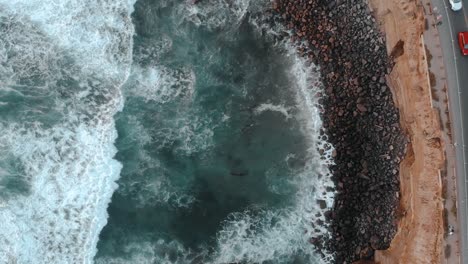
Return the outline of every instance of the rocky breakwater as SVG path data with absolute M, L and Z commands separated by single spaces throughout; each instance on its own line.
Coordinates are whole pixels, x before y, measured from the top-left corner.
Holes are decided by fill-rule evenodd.
M 335 163 L 331 168 L 337 192 L 334 208 L 329 214 L 332 236 L 327 242 L 325 248 L 318 246 L 319 251 L 327 250 L 336 253 L 336 263 L 350 263 L 359 259 L 372 259 L 374 251 L 388 248 L 397 228 L 396 214 L 399 201 L 399 165 L 404 155 L 407 140 L 400 126 L 398 109 L 394 105 L 391 91 L 387 85 L 386 78 L 392 67 L 392 59 L 387 56 L 384 38 L 377 28 L 376 22 L 370 13 L 366 0 L 275 0 L 272 4 L 274 16 L 290 30 L 292 40 L 297 43 L 298 51 L 319 66 L 325 88 L 321 101 L 323 109 L 323 132 L 335 149 L 333 156 Z M 311 243 L 320 240 L 312 237 Z

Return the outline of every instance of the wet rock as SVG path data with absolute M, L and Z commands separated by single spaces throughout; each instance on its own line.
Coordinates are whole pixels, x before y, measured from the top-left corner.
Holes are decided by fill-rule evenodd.
M 367 108 L 362 104 L 357 104 L 357 107 L 360 112 L 363 113 L 367 111 Z
M 385 43 L 368 9 L 366 0 L 347 1 L 303 0 L 276 0 L 273 9 L 277 11 L 275 18 L 297 33 L 293 37 L 296 43 L 309 43 L 300 53 L 320 66 L 324 89 L 320 99 L 323 127 L 323 132 L 327 135 L 327 139 L 335 148 L 331 155 L 335 163 L 330 169 L 337 191 L 333 210 L 326 212 L 332 236 L 321 250 L 336 253 L 336 263 L 351 263 L 361 258 L 372 258 L 374 250 L 387 248 L 396 231 L 395 212 L 399 197 L 394 193 L 399 191 L 399 162 L 403 159 L 405 146 L 407 139 L 400 128 L 398 112 L 393 103 L 391 91 L 386 84 L 386 76 L 391 70 L 394 64 L 393 60 L 404 54 L 404 43 L 399 41 L 388 58 Z

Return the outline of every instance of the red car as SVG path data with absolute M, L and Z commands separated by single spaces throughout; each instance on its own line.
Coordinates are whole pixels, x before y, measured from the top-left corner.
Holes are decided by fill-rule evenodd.
M 468 32 L 459 32 L 458 35 L 458 39 L 460 48 L 463 55 L 468 55 Z

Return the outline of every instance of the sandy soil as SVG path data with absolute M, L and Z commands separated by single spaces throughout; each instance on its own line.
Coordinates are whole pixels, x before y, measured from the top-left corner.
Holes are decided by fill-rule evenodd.
M 371 9 L 379 22 L 382 30 L 386 36 L 388 53 L 399 55 L 403 51 L 402 55 L 395 59 L 396 64 L 387 79 L 394 95 L 394 99 L 399 110 L 401 123 L 409 137 L 411 142 L 408 146 L 407 154 L 400 167 L 401 193 L 401 200 L 399 212 L 398 232 L 388 250 L 376 252 L 375 263 L 440 263 L 442 252 L 443 226 L 442 213 L 443 209 L 442 198 L 442 189 L 439 172 L 443 165 L 444 157 L 441 145 L 438 115 L 431 106 L 430 89 L 428 81 L 428 71 L 423 47 L 421 34 L 424 24 L 424 17 L 421 7 L 416 6 L 419 0 L 369 0 Z M 404 43 L 402 50 L 395 50 L 395 46 L 401 39 Z

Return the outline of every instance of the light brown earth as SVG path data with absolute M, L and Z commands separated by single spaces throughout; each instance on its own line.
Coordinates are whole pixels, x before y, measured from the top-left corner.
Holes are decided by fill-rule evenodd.
M 444 153 L 440 141 L 441 132 L 437 113 L 431 106 L 430 88 L 428 81 L 428 72 L 421 35 L 424 28 L 424 15 L 422 9 L 418 4 L 420 0 L 369 0 L 371 9 L 379 23 L 382 31 L 386 36 L 388 53 L 391 54 L 399 40 L 403 40 L 403 55 L 395 59 L 396 64 L 387 79 L 394 96 L 394 100 L 400 112 L 401 124 L 410 138 L 406 157 L 400 166 L 401 194 L 401 201 L 399 215 L 398 231 L 388 250 L 376 252 L 375 263 L 402 263 L 407 264 L 440 263 L 442 258 L 443 222 L 442 186 L 439 175 L 439 171 L 442 167 L 444 162 Z

